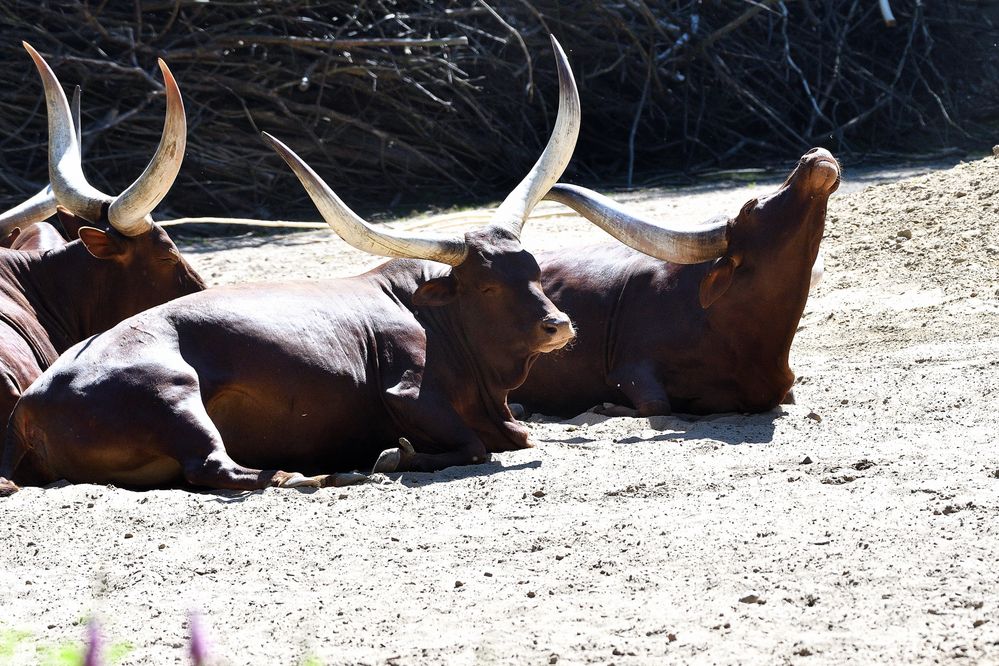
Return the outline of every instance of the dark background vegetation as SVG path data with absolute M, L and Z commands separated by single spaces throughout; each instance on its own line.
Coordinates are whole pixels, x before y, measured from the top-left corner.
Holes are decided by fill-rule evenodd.
M 46 180 L 45 112 L 38 75 L 19 42 L 27 40 L 47 57 L 65 87 L 82 84 L 85 168 L 95 185 L 116 194 L 142 171 L 157 143 L 164 113 L 157 57 L 167 60 L 183 91 L 189 124 L 189 148 L 182 174 L 158 215 L 316 216 L 295 178 L 258 137 L 265 129 L 290 144 L 356 209 L 368 212 L 401 206 L 463 203 L 499 197 L 529 169 L 544 143 L 554 117 L 557 87 L 548 33 L 556 34 L 568 53 L 581 91 L 584 123 L 569 179 L 601 186 L 656 182 L 672 175 L 736 166 L 791 163 L 813 144 L 856 158 L 988 148 L 997 111 L 996 5 L 984 2 L 891 0 L 898 25 L 887 28 L 875 0 L 532 2 L 521 0 L 407 2 L 134 0 L 49 2 L 5 0 L 0 7 L 0 205 L 12 206 Z

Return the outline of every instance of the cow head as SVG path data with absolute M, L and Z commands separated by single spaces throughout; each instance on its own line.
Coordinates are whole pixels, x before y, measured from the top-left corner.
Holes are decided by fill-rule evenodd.
M 521 247 L 520 232 L 532 209 L 562 174 L 572 155 L 578 134 L 580 113 L 578 93 L 566 56 L 556 40 L 552 38 L 558 66 L 560 89 L 559 113 L 548 145 L 530 173 L 503 201 L 489 225 L 467 232 L 463 237 L 435 234 L 412 234 L 373 227 L 351 211 L 318 175 L 289 148 L 266 133 L 264 137 L 294 171 L 328 223 L 344 240 L 360 249 L 383 256 L 428 259 L 452 266 L 447 275 L 426 281 L 414 293 L 413 304 L 423 307 L 449 307 L 458 319 L 462 336 L 495 389 L 509 390 L 523 382 L 532 362 L 540 354 L 561 348 L 576 335 L 570 321 L 545 295 L 540 284 L 540 269 L 534 257 Z
M 777 293 L 789 283 L 805 285 L 816 284 L 821 274 L 821 260 L 817 255 L 822 234 L 828 197 L 839 186 L 840 168 L 834 157 L 826 149 L 814 148 L 803 156 L 794 170 L 777 192 L 745 203 L 736 219 L 718 215 L 699 225 L 673 224 L 648 220 L 632 214 L 612 200 L 586 188 L 560 184 L 553 187 L 545 198 L 566 204 L 628 246 L 659 259 L 678 264 L 694 264 L 713 261 L 700 283 L 699 298 L 701 306 L 707 309 L 729 290 L 738 273 L 773 282 L 775 289 L 765 292 Z
M 796 167 L 777 191 L 744 204 L 736 218 L 728 221 L 729 241 L 725 252 L 715 263 L 702 280 L 700 291 L 701 307 L 708 308 L 726 293 L 740 273 L 753 276 L 753 288 L 764 293 L 782 293 L 790 284 L 797 285 L 803 303 L 810 285 L 816 282 L 815 267 L 820 265 L 818 254 L 829 196 L 839 187 L 841 167 L 829 151 L 815 147 L 801 157 Z
M 568 316 L 560 311 L 542 291 L 540 267 L 532 254 L 523 248 L 517 235 L 505 225 L 489 225 L 464 234 L 468 256 L 445 276 L 428 280 L 417 289 L 412 300 L 416 306 L 454 306 L 464 335 L 481 363 L 497 380 L 498 388 L 512 389 L 524 382 L 531 365 L 539 354 L 558 350 L 574 338 L 575 332 Z
M 168 192 L 181 166 L 186 145 L 186 122 L 183 102 L 177 84 L 164 61 L 158 61 L 164 77 L 167 112 L 160 144 L 153 158 L 141 176 L 119 196 L 109 196 L 92 187 L 83 174 L 78 133 L 63 89 L 48 64 L 31 46 L 25 43 L 43 81 L 48 115 L 50 188 L 59 207 L 59 217 L 69 238 L 78 238 L 92 258 L 100 261 L 100 269 L 88 284 L 92 289 L 105 287 L 116 294 L 93 318 L 92 326 L 100 330 L 130 315 L 179 296 L 204 289 L 204 282 L 187 263 L 165 231 L 153 222 L 149 214 Z

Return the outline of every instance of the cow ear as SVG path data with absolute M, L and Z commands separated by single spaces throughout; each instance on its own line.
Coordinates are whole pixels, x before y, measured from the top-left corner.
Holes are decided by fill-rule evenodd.
M 413 303 L 417 306 L 443 306 L 453 301 L 457 294 L 457 287 L 455 279 L 451 275 L 443 277 L 435 278 L 424 282 L 416 291 L 413 296 Z
M 10 232 L 4 239 L 0 240 L 0 247 L 12 248 L 14 243 L 17 239 L 21 233 L 21 229 L 18 227 L 14 227 Z
M 65 233 L 65 237 L 69 240 L 74 240 L 80 237 L 79 229 L 87 223 L 85 219 L 76 216 L 60 205 L 57 209 L 57 216 Z
M 734 260 L 730 257 L 723 257 L 718 259 L 702 280 L 699 289 L 699 298 L 702 309 L 707 309 L 725 293 L 731 285 L 736 266 Z
M 125 247 L 120 239 L 106 232 L 96 228 L 87 226 L 81 226 L 78 230 L 80 239 L 87 249 L 95 258 L 102 259 L 114 259 L 122 256 L 125 252 Z

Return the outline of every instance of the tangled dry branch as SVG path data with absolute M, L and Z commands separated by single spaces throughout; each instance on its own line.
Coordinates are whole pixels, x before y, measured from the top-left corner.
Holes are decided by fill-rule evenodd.
M 47 56 L 65 85 L 82 84 L 86 165 L 97 186 L 117 192 L 141 170 L 157 142 L 163 109 L 155 58 L 165 57 L 180 83 L 189 113 L 189 152 L 181 177 L 164 206 L 177 215 L 289 215 L 309 208 L 291 175 L 258 137 L 264 129 L 289 142 L 353 205 L 368 211 L 395 204 L 494 196 L 522 175 L 544 142 L 553 117 L 556 80 L 546 34 L 555 33 L 570 54 L 584 103 L 584 127 L 573 168 L 581 179 L 621 182 L 664 172 L 794 156 L 815 143 L 840 151 L 913 147 L 914 138 L 940 146 L 962 137 L 966 126 L 958 97 L 985 68 L 968 45 L 992 25 L 963 4 L 892 0 L 897 27 L 886 28 L 876 0 L 821 0 L 549 2 L 518 0 L 361 1 L 260 0 L 250 3 L 205 3 L 198 0 L 137 0 L 133 3 L 13 0 L 0 6 L 0 50 L 5 66 L 0 72 L 0 205 L 10 205 L 38 187 L 46 175 L 44 107 L 37 78 L 19 42 L 26 39 Z

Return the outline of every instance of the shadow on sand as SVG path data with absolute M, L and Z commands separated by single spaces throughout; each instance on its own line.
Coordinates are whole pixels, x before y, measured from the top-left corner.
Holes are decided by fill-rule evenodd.
M 539 459 L 511 465 L 505 465 L 495 460 L 482 464 L 447 468 L 433 473 L 411 472 L 396 473 L 385 475 L 393 481 L 408 488 L 414 488 L 472 478 L 479 478 L 512 471 L 539 468 L 542 464 Z M 213 496 L 213 501 L 223 504 L 240 503 L 253 496 L 260 495 L 264 490 L 243 491 L 203 490 L 192 488 L 188 490 L 201 494 Z M 281 492 L 296 492 L 309 495 L 328 490 L 344 490 L 348 487 L 331 487 L 329 488 L 307 488 L 285 489 Z M 364 486 L 371 484 L 363 483 L 357 485 Z
M 612 439 L 615 444 L 628 444 L 659 441 L 668 442 L 699 440 L 710 440 L 732 445 L 766 443 L 773 440 L 777 420 L 787 416 L 787 412 L 780 408 L 771 411 L 757 414 L 739 414 L 731 413 L 702 416 L 690 415 L 659 416 L 629 419 L 629 430 L 638 433 Z M 538 441 L 582 446 L 611 438 L 611 434 L 599 426 L 613 418 L 591 412 L 586 412 L 568 420 L 556 420 L 541 416 L 536 422 L 574 426 L 585 426 L 587 430 L 581 433 L 578 429 L 566 432 L 566 436 L 537 437 Z M 593 432 L 587 432 L 592 426 Z

